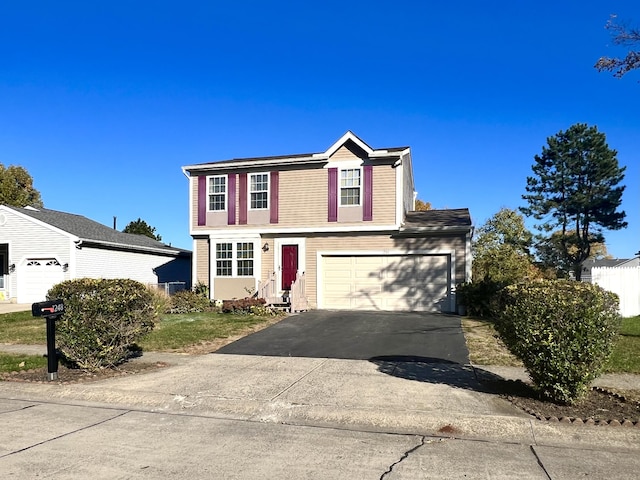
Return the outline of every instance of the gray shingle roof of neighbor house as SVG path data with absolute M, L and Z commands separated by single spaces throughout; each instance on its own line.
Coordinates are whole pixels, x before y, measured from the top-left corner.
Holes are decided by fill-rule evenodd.
M 144 250 L 173 255 L 177 255 L 188 251 L 170 246 L 143 235 L 124 233 L 89 219 L 80 215 L 41 208 L 26 207 L 28 208 L 7 207 L 77 237 L 84 242 L 132 250 Z
M 461 209 L 451 209 L 439 210 L 417 211 L 407 212 L 404 224 L 400 231 L 448 230 L 467 231 L 472 229 L 472 224 L 470 214 L 466 207 Z

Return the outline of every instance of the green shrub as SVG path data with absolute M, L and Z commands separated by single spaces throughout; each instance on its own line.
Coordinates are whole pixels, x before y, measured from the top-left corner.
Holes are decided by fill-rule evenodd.
M 198 281 L 194 287 L 193 286 L 193 291 L 197 294 L 206 298 L 209 298 L 209 289 L 208 285 L 201 281 Z
M 169 313 L 178 314 L 189 313 L 206 312 L 212 310 L 212 305 L 209 299 L 203 295 L 190 290 L 182 290 L 171 296 L 171 305 Z
M 84 279 L 66 281 L 54 286 L 48 293 L 48 299 L 63 298 L 65 305 L 65 313 L 56 323 L 56 335 L 57 345 L 65 360 L 83 369 L 93 371 L 106 367 L 112 367 L 121 363 L 128 358 L 135 343 L 154 328 L 156 313 L 151 292 L 141 283 L 127 279 Z
M 612 351 L 621 321 L 618 311 L 618 296 L 595 285 L 567 280 L 548 280 L 508 286 L 499 292 L 496 328 L 505 344 L 513 354 L 522 360 L 532 380 L 542 396 L 559 404 L 571 404 L 583 396 L 591 383 L 602 371 L 606 362 Z
M 493 316 L 492 309 L 495 303 L 497 293 L 506 285 L 504 283 L 496 282 L 489 279 L 484 279 L 477 282 L 459 284 L 456 288 L 457 299 L 458 303 L 466 308 L 466 313 L 472 316 L 490 318 Z
M 225 300 L 222 305 L 222 313 L 251 314 L 256 312 L 260 312 L 257 314 L 264 314 L 266 301 L 264 299 L 260 298 L 247 297 L 243 299 Z
M 163 290 L 151 286 L 148 287 L 152 300 L 152 304 L 157 316 L 164 314 L 169 313 L 171 308 L 171 297 Z

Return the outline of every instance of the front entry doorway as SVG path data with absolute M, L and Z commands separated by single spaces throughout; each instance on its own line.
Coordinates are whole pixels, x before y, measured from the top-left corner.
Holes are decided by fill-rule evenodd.
M 295 281 L 298 270 L 298 244 L 284 244 L 281 248 L 282 269 L 281 282 L 281 288 L 283 291 L 287 291 L 291 289 L 291 284 Z

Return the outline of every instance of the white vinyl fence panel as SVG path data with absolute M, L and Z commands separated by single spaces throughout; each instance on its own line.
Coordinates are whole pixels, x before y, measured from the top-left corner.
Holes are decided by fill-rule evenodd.
M 640 266 L 634 267 L 597 267 L 592 269 L 592 282 L 609 291 L 616 293 L 620 299 L 620 314 L 624 317 L 640 315 Z

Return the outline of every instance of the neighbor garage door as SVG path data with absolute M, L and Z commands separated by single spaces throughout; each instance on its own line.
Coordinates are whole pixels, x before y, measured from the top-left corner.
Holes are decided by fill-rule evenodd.
M 18 303 L 32 303 L 46 300 L 47 291 L 54 285 L 64 280 L 64 275 L 62 267 L 56 259 L 52 258 L 45 258 L 41 259 L 29 259 L 24 262 L 18 273 L 18 286 L 17 299 Z
M 324 255 L 322 259 L 320 308 L 339 309 L 434 311 L 451 311 L 451 255 L 439 254 L 437 255 L 360 255 L 356 256 Z

